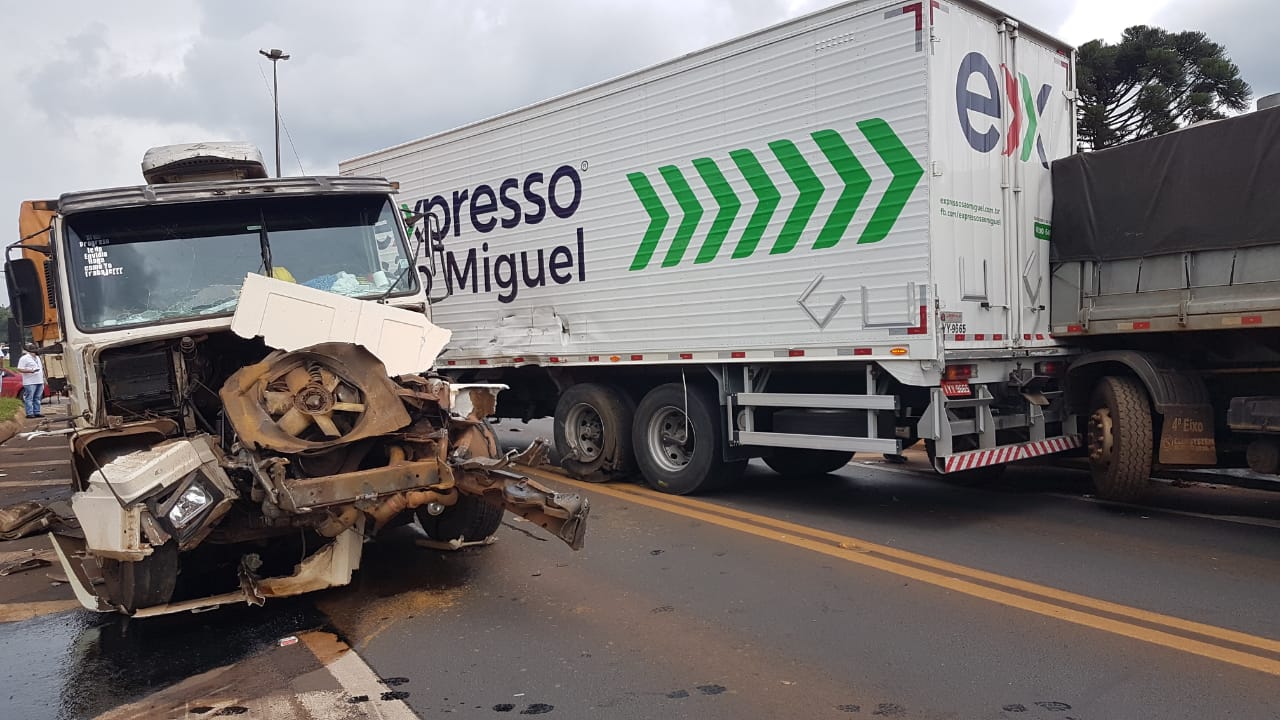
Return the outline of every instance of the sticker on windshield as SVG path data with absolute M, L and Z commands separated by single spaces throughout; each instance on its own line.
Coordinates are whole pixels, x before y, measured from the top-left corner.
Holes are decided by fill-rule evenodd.
M 110 261 L 108 254 L 109 238 L 95 235 L 89 235 L 79 243 L 84 253 L 84 276 L 87 278 L 117 276 L 123 274 L 124 268 L 116 266 Z

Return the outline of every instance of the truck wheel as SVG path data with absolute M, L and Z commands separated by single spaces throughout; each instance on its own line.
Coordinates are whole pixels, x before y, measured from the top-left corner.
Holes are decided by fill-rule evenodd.
M 772 455 L 763 458 L 766 465 L 784 478 L 795 479 L 819 476 L 834 472 L 842 468 L 852 460 L 853 454 L 849 452 L 807 449 L 779 448 L 774 450 Z
M 154 548 L 151 555 L 139 561 L 122 561 L 103 559 L 102 564 L 102 573 L 108 601 L 129 613 L 145 608 L 168 603 L 173 596 L 178 575 L 178 548 L 176 543 L 169 542 Z
M 726 485 L 740 477 L 746 466 L 746 461 L 725 462 L 721 453 L 722 421 L 719 405 L 712 391 L 693 386 L 687 388 L 687 417 L 685 387 L 677 382 L 654 387 L 643 399 L 638 407 L 633 433 L 633 442 L 639 467 L 647 483 L 656 490 L 681 495 L 710 490 Z
M 1089 459 L 1093 481 L 1098 495 L 1107 500 L 1129 502 L 1139 499 L 1147 489 L 1152 467 L 1153 422 L 1145 390 L 1134 378 L 1108 375 L 1100 380 L 1092 395 L 1088 428 Z
M 504 510 L 502 506 L 473 495 L 460 494 L 456 503 L 437 516 L 432 516 L 423 510 L 418 511 L 419 523 L 430 538 L 437 541 L 446 542 L 460 538 L 468 542 L 482 541 L 495 533 L 502 522 Z
M 1249 468 L 1254 472 L 1262 474 L 1280 474 L 1280 445 L 1272 438 L 1261 438 L 1252 441 L 1247 447 L 1246 460 Z
M 619 388 L 598 383 L 583 383 L 570 386 L 560 397 L 554 415 L 554 438 L 561 465 L 567 473 L 577 478 L 593 482 L 601 482 L 626 475 L 632 464 L 632 428 L 635 406 L 629 396 Z

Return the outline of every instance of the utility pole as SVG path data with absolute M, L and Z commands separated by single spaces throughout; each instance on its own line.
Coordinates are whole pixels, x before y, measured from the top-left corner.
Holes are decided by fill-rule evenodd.
M 269 51 L 259 50 L 260 54 L 272 61 L 273 69 L 273 97 L 275 132 L 275 160 L 276 178 L 281 177 L 280 132 L 280 121 L 278 95 L 278 85 L 277 66 L 279 60 L 288 60 L 291 56 L 278 49 L 273 48 Z

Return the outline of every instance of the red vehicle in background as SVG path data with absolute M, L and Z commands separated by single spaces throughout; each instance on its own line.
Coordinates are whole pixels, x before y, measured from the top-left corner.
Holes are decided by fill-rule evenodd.
M 10 368 L 0 368 L 0 397 L 10 397 L 14 398 L 21 397 L 22 377 L 20 373 Z M 47 398 L 51 396 L 50 386 L 46 383 L 43 389 L 43 397 Z

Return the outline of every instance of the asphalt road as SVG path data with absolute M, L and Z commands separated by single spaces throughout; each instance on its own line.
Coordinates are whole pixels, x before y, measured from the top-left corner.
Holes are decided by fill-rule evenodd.
M 834 475 L 790 485 L 755 463 L 740 487 L 706 498 L 674 498 L 628 484 L 588 486 L 547 478 L 592 498 L 587 548 L 577 553 L 509 516 L 493 546 L 449 552 L 422 549 L 411 526 L 371 547 L 353 586 L 260 607 L 134 622 L 64 609 L 68 591 L 38 571 L 0 579 L 0 619 L 30 617 L 0 624 L 0 687 L 8 698 L 0 717 L 465 717 L 493 719 L 526 714 L 562 718 L 1077 718 L 1280 718 L 1280 493 L 1204 485 L 1162 485 L 1144 507 L 1120 507 L 1093 501 L 1082 472 L 1043 466 L 1018 468 L 994 489 L 955 488 L 930 477 L 919 456 L 904 467 L 863 456 Z M 54 458 L 56 450 L 19 462 L 17 440 L 0 448 L 0 481 L 35 481 L 14 464 Z M 530 440 L 547 426 L 500 425 L 510 443 Z

